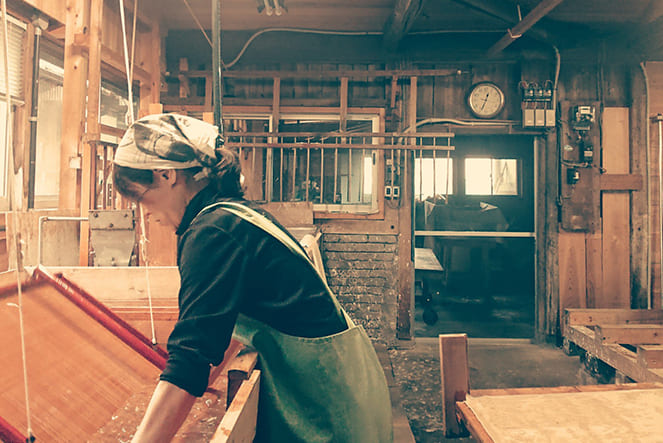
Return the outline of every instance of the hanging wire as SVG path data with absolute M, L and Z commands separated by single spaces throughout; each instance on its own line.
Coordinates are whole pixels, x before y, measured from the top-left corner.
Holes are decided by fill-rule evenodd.
M 148 303 L 149 307 L 150 321 L 152 338 L 152 342 L 155 346 L 157 343 L 154 318 L 153 313 L 153 307 L 151 293 L 151 288 L 149 274 L 149 264 L 147 250 L 147 244 L 148 242 L 145 229 L 145 218 L 142 204 L 139 206 L 141 225 L 140 247 L 142 256 L 144 261 L 146 284 Z
M 8 164 L 13 180 L 9 182 L 10 192 L 10 201 L 12 217 L 12 222 L 10 225 L 12 228 L 11 236 L 14 244 L 15 252 L 16 276 L 18 299 L 19 323 L 20 335 L 25 399 L 26 411 L 28 442 L 34 441 L 35 439 L 32 433 L 27 366 L 27 358 L 25 338 L 25 329 L 23 313 L 23 297 L 21 279 L 21 273 L 22 265 L 20 256 L 22 252 L 22 244 L 18 227 L 19 223 L 17 209 L 19 205 L 16 189 L 14 169 L 14 156 L 13 149 L 10 144 L 11 122 L 11 93 L 9 83 L 9 41 L 8 34 L 9 32 L 6 0 L 2 0 L 3 48 L 3 57 L 4 67 L 6 109 L 5 132 L 4 142 L 8 153 Z
M 133 85 L 134 66 L 135 58 L 136 36 L 137 20 L 138 4 L 138 0 L 134 0 L 133 20 L 132 39 L 131 51 L 130 68 L 130 81 Z
M 198 19 L 193 10 L 189 4 L 187 0 L 183 0 L 183 1 L 192 17 L 195 22 L 203 34 L 210 46 L 213 46 L 211 39 L 210 39 L 201 23 Z
M 124 11 L 123 0 L 119 0 L 123 35 L 125 64 L 128 90 L 129 104 L 129 115 L 130 119 L 129 124 L 134 123 L 132 82 L 133 71 L 136 27 L 137 7 L 138 0 L 134 0 L 134 25 L 132 47 L 131 68 L 128 53 L 126 29 Z M 140 249 L 145 265 L 145 274 L 152 338 L 151 336 L 152 344 L 157 345 L 151 293 L 151 288 L 149 272 L 149 263 L 147 253 L 147 245 L 148 241 L 146 235 L 143 207 L 139 205 L 140 222 L 141 226 Z
M 126 73 L 128 94 L 129 110 L 129 126 L 134 122 L 133 97 L 131 77 L 132 77 L 131 70 L 129 64 L 129 60 L 127 39 L 127 35 L 123 0 L 118 0 L 120 8 L 121 23 L 123 39 L 124 55 L 125 67 Z

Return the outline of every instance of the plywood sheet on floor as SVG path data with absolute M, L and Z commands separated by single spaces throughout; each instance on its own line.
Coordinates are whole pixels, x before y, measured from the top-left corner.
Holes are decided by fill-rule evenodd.
M 470 407 L 492 439 L 496 442 L 549 442 L 553 441 L 576 442 L 647 442 L 660 441 L 663 434 L 663 389 L 644 389 L 636 390 L 562 393 L 538 395 L 504 395 L 468 397 L 465 402 Z

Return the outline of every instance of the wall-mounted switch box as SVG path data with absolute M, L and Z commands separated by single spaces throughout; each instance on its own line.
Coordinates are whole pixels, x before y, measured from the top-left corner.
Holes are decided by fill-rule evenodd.
M 548 127 L 555 127 L 556 125 L 555 117 L 556 117 L 554 109 L 548 109 L 546 110 L 545 111 L 545 126 Z
M 533 109 L 524 109 L 523 112 L 523 127 L 533 127 L 535 123 L 535 116 L 534 114 L 535 110 Z

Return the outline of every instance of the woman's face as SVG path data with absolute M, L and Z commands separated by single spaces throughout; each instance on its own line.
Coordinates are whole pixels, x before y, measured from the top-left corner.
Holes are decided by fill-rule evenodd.
M 151 187 L 147 187 L 137 184 L 136 188 L 140 196 L 136 201 L 141 207 L 145 218 L 171 228 L 175 231 L 179 225 L 184 214 L 184 210 L 186 207 L 186 201 L 180 191 L 181 186 L 176 186 L 176 171 L 172 170 L 160 170 L 154 172 L 154 182 Z

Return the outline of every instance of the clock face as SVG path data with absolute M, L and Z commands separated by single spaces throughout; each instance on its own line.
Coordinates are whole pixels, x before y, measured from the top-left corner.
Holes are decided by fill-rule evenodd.
M 504 108 L 504 94 L 498 86 L 490 82 L 481 82 L 472 86 L 467 99 L 469 107 L 473 114 L 480 118 L 491 118 L 496 116 Z

